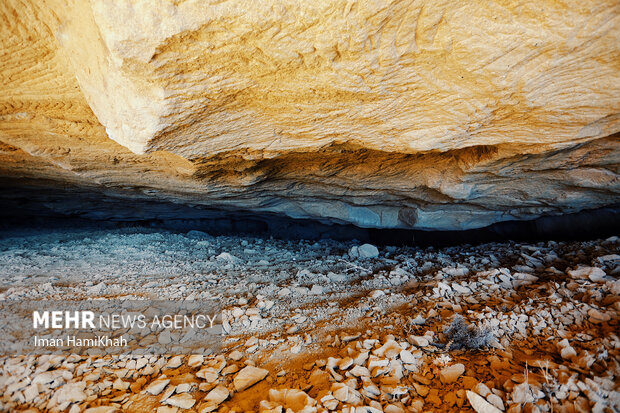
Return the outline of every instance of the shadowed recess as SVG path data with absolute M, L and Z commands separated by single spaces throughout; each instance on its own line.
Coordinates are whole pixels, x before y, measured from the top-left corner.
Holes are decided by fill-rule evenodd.
M 191 205 L 155 200 L 135 191 L 103 191 L 90 188 L 65 186 L 61 188 L 38 181 L 1 180 L 0 185 L 0 229 L 31 228 L 67 228 L 89 226 L 112 227 L 135 226 L 147 226 L 181 231 L 200 230 L 215 235 L 241 234 L 288 239 L 314 239 L 355 240 L 383 245 L 443 246 L 507 241 L 580 240 L 606 237 L 617 234 L 620 229 L 620 205 L 583 211 L 578 213 L 544 217 L 526 221 L 508 221 L 494 224 L 480 229 L 457 231 L 434 231 L 366 228 L 324 220 L 294 219 L 282 215 L 239 210 L 214 209 L 199 205 Z

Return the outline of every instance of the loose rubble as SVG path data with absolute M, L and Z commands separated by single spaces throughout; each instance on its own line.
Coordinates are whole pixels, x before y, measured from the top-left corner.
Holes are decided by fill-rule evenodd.
M 84 231 L 73 234 L 18 234 L 0 239 L 0 265 L 4 270 L 0 300 L 60 299 L 69 295 L 86 299 L 98 298 L 221 299 L 225 323 L 222 351 L 211 355 L 93 356 L 62 355 L 1 357 L 0 361 L 0 409 L 63 412 L 155 411 L 160 412 L 208 412 L 212 411 L 307 412 L 327 411 L 392 413 L 434 411 L 519 412 L 609 412 L 620 411 L 618 314 L 620 310 L 620 241 L 617 237 L 584 242 L 502 243 L 444 248 L 385 247 L 328 241 L 287 241 L 256 238 L 214 237 L 194 231 L 186 234 L 134 228 L 111 231 Z M 487 338 L 470 343 L 476 332 L 489 333 Z

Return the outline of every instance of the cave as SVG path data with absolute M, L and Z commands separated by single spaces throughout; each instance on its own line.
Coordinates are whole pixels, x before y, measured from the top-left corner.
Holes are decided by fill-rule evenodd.
M 92 413 L 131 412 L 292 412 L 403 413 L 442 412 L 620 412 L 620 64 L 620 10 L 617 1 L 466 2 L 390 0 L 377 2 L 268 0 L 258 3 L 239 0 L 5 0 L 0 6 L 0 259 L 0 411 Z

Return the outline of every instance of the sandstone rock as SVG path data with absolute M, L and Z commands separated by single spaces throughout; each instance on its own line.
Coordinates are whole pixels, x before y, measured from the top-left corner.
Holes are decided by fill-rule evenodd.
M 196 2 L 122 0 L 117 2 L 42 0 L 25 7 L 17 0 L 2 2 L 0 35 L 7 58 L 0 71 L 4 83 L 0 175 L 35 179 L 44 177 L 58 187 L 69 182 L 84 188 L 100 184 L 128 198 L 143 196 L 140 187 L 159 197 L 217 207 L 241 207 L 258 212 L 275 212 L 298 218 L 316 217 L 372 227 L 459 229 L 479 227 L 502 220 L 523 219 L 617 203 L 620 191 L 616 173 L 620 100 L 620 79 L 614 63 L 620 58 L 616 1 L 588 2 L 576 7 L 547 0 L 522 6 L 474 1 L 464 8 L 455 2 L 410 2 L 399 0 L 342 7 L 335 1 L 297 3 L 292 7 L 280 0 L 271 0 L 262 7 L 239 0 L 225 6 Z
M 260 381 L 264 379 L 268 374 L 268 370 L 262 369 L 252 366 L 246 366 L 236 375 L 233 381 L 236 391 L 242 391 L 250 387 Z

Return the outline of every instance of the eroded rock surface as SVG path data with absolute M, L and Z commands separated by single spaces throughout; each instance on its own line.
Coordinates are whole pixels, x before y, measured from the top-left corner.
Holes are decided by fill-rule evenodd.
M 128 0 L 114 2 L 49 0 L 36 2 L 11 0 L 0 5 L 0 76 L 4 92 L 0 100 L 0 175 L 7 177 L 43 178 L 55 185 L 66 183 L 111 189 L 132 188 L 163 198 L 218 207 L 282 213 L 295 218 L 318 218 L 370 227 L 461 229 L 479 227 L 503 220 L 522 219 L 614 204 L 620 200 L 618 131 L 620 123 L 620 9 L 616 1 L 510 3 L 399 1 L 360 3 L 333 0 L 326 2 L 272 0 L 260 5 L 239 0 L 221 2 Z

